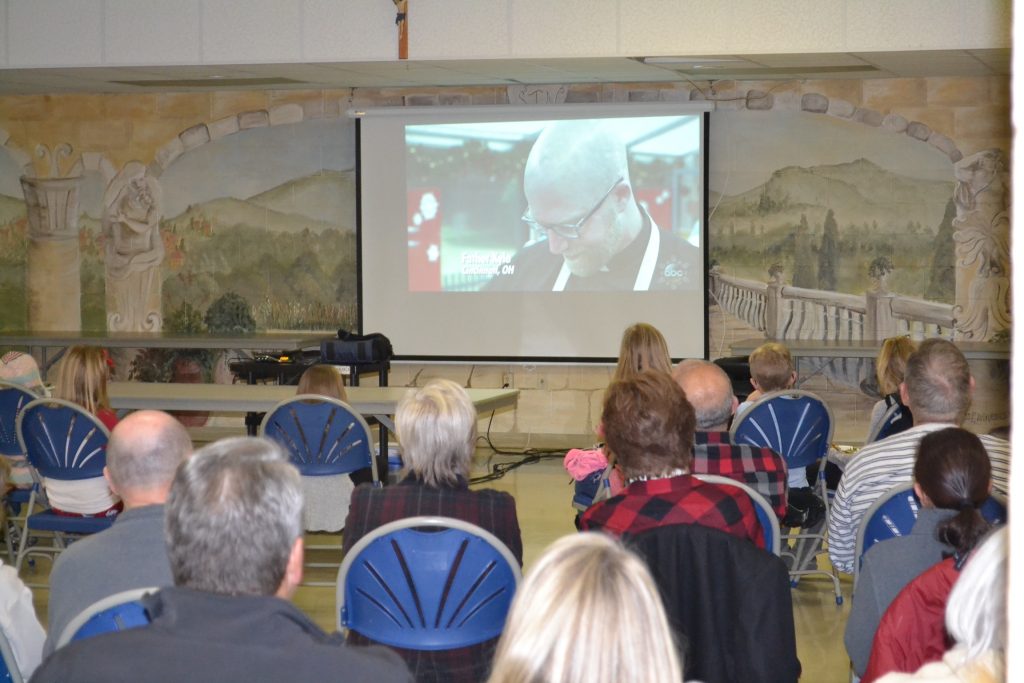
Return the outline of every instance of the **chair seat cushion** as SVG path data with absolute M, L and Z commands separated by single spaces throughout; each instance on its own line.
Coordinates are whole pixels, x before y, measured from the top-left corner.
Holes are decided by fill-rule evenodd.
M 86 534 L 97 533 L 110 527 L 117 517 L 74 517 L 58 514 L 48 509 L 41 512 L 31 515 L 27 522 L 29 528 L 34 530 L 80 534 Z

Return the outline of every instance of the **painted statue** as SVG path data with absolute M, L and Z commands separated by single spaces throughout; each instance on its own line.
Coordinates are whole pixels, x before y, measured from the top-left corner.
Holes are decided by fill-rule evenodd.
M 146 174 L 146 167 L 138 161 L 128 163 L 109 183 L 104 198 L 103 228 L 105 237 L 106 301 L 108 331 L 159 331 L 162 326 L 161 299 L 162 284 L 160 266 L 164 258 L 164 248 L 159 228 L 162 212 L 161 189 L 156 179 Z

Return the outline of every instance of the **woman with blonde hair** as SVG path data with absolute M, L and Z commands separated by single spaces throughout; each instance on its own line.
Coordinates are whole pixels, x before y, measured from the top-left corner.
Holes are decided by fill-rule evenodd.
M 115 412 L 111 409 L 107 393 L 107 384 L 110 372 L 105 351 L 101 347 L 87 346 L 72 346 L 66 353 L 59 366 L 54 397 L 70 401 L 79 405 L 94 415 L 110 430 L 117 424 L 118 418 Z
M 517 591 L 498 649 L 489 683 L 586 683 L 609 681 L 620 683 L 676 683 L 682 680 L 682 671 L 674 641 L 657 589 L 643 561 L 612 538 L 602 533 L 586 533 L 560 538 L 544 552 Z
M 333 365 L 318 364 L 312 366 L 303 372 L 297 387 L 297 394 L 312 394 L 334 398 L 347 402 L 347 396 L 341 374 Z
M 883 397 L 872 406 L 868 430 L 869 439 L 878 433 L 882 426 L 882 420 L 888 409 L 897 404 L 902 408 L 903 418 L 889 430 L 889 435 L 901 432 L 912 426 L 912 417 L 908 408 L 903 405 L 900 396 L 900 386 L 903 381 L 908 359 L 917 350 L 917 345 L 907 336 L 886 338 L 883 342 L 876 360 L 876 376 L 879 393 Z
M 657 328 L 647 323 L 635 323 L 625 330 L 621 339 L 618 363 L 612 381 L 620 381 L 630 379 L 645 370 L 658 370 L 670 374 L 672 370 L 671 360 L 666 340 Z
M 96 416 L 108 431 L 113 429 L 119 420 L 116 414 L 111 408 L 107 394 L 107 384 L 109 376 L 108 356 L 103 348 L 92 346 L 72 346 L 65 354 L 59 365 L 54 397 L 75 403 Z M 116 515 L 123 507 L 119 497 L 111 491 L 104 476 L 78 480 L 60 480 L 44 478 L 43 484 L 51 507 L 56 513 L 71 516 L 96 517 Z

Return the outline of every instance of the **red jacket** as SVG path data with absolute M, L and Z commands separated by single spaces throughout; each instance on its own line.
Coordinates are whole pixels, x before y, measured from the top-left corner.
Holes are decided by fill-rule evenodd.
M 954 558 L 947 558 L 934 565 L 904 587 L 885 612 L 874 637 L 870 659 L 860 683 L 870 683 L 888 672 L 915 672 L 924 664 L 940 660 L 952 643 L 946 632 L 944 619 L 947 600 L 959 573 Z

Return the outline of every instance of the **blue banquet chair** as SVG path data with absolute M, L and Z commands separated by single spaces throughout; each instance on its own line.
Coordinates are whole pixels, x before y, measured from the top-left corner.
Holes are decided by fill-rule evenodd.
M 374 486 L 379 486 L 380 482 L 370 429 L 364 418 L 345 402 L 334 398 L 319 395 L 303 394 L 282 401 L 266 414 L 260 426 L 260 434 L 277 442 L 286 452 L 303 477 L 311 479 L 308 483 L 314 486 L 317 478 L 344 475 L 370 467 Z M 307 489 L 306 510 L 314 518 L 321 517 L 318 506 L 329 505 L 339 509 L 347 504 L 347 498 L 338 491 L 324 497 Z M 336 553 L 338 562 L 307 562 L 305 566 L 336 569 L 340 566 L 341 543 L 306 545 L 307 550 L 315 552 L 324 551 Z M 303 585 L 334 587 L 333 581 L 307 581 Z M 343 522 L 337 529 L 326 529 L 331 532 L 340 531 Z
M 127 590 L 98 600 L 86 608 L 70 621 L 59 636 L 55 647 L 62 647 L 70 642 L 86 639 L 105 633 L 130 629 L 148 625 L 151 620 L 140 600 L 146 595 L 158 592 L 160 587 L 145 587 Z
M 411 650 L 439 651 L 476 645 L 499 636 L 521 575 L 517 561 L 507 547 L 491 533 L 464 521 L 441 517 L 412 517 L 383 525 L 358 541 L 345 557 L 338 574 L 336 600 L 337 627 L 355 631 L 375 642 Z
M 106 427 L 93 415 L 77 404 L 60 399 L 40 398 L 27 404 L 17 419 L 17 432 L 19 440 L 32 468 L 40 477 L 68 481 L 102 477 L 109 433 Z M 35 504 L 47 505 L 44 488 L 38 484 L 31 490 L 28 506 L 28 515 L 22 530 L 15 567 L 19 573 L 25 558 L 28 554 L 44 554 L 54 558 L 65 548 L 68 537 L 95 533 L 110 527 L 114 517 L 72 517 L 59 515 L 46 508 L 36 513 Z M 29 545 L 29 535 L 47 531 L 52 537 L 52 545 Z
M 36 399 L 37 395 L 20 385 L 0 381 L 0 455 L 9 459 L 12 465 L 18 464 L 18 461 L 24 459 L 24 452 L 18 439 L 16 424 L 18 416 L 27 404 Z M 3 533 L 10 564 L 16 563 L 16 540 L 20 534 L 20 528 L 24 525 L 25 517 L 31 493 L 29 488 L 15 488 L 7 493 L 4 502 L 6 519 Z
M 826 460 L 833 434 L 834 420 L 831 411 L 821 398 L 811 392 L 792 389 L 767 393 L 746 409 L 734 422 L 730 433 L 733 443 L 770 448 L 783 456 L 789 469 L 818 464 L 818 476 L 814 487 L 825 506 L 825 515 L 819 531 L 801 532 L 787 535 L 787 539 L 796 541 L 793 552 L 787 549 L 781 554 L 792 556 L 793 562 L 789 574 L 794 584 L 803 575 L 825 575 L 833 582 L 836 604 L 842 604 L 843 598 L 838 577 L 835 572 L 818 568 L 815 561 L 817 555 L 823 553 L 827 535 L 826 521 L 829 513 L 829 502 L 825 476 Z

